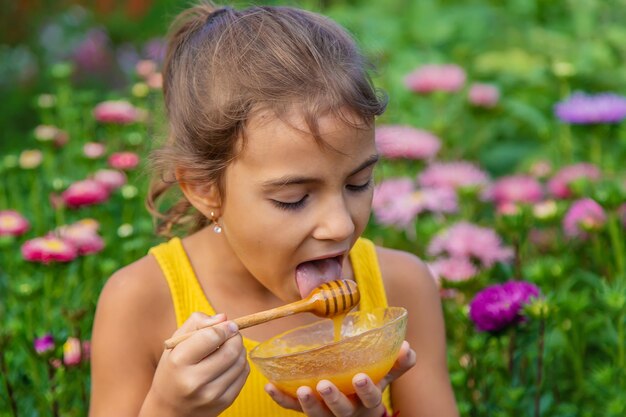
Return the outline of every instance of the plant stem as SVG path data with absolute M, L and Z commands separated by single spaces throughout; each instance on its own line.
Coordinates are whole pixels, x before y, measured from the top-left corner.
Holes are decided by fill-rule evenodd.
M 0 353 L 0 365 L 2 373 L 5 387 L 8 396 L 8 400 L 10 407 L 12 416 L 17 417 L 18 415 L 17 405 L 14 397 L 13 388 L 9 380 L 9 375 L 5 360 L 4 349 Z
M 626 344 L 625 337 L 626 339 L 625 330 L 625 325 L 626 313 L 622 312 L 618 317 L 617 327 L 618 337 L 618 356 L 617 365 L 618 369 L 623 369 L 626 365 Z
M 542 382 L 543 360 L 544 349 L 545 327 L 545 318 L 541 317 L 539 324 L 538 350 L 537 357 L 537 365 L 536 388 L 534 402 L 534 417 L 540 417 L 540 408 L 541 390 Z
M 622 238 L 623 236 L 619 229 L 620 228 L 618 215 L 614 212 L 609 214 L 608 225 L 608 229 L 615 260 L 616 271 L 616 275 L 622 277 L 622 279 L 626 279 L 625 253 L 626 249 L 624 248 Z
M 56 385 L 54 380 L 55 374 L 55 369 L 52 364 L 48 363 L 47 365 L 48 369 L 48 377 L 50 384 L 51 400 L 52 416 L 59 417 L 59 409 L 56 397 Z
M 511 335 L 509 340 L 508 355 L 508 368 L 509 374 L 512 378 L 513 375 L 514 361 L 514 355 L 516 344 L 516 334 L 517 332 L 515 326 L 512 330 Z

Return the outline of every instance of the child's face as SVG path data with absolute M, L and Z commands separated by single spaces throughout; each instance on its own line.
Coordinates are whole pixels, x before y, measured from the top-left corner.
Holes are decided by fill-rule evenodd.
M 246 145 L 238 157 L 226 170 L 224 181 L 225 196 L 220 223 L 224 230 L 224 236 L 238 259 L 255 278 L 285 302 L 293 301 L 309 294 L 312 289 L 324 282 L 341 278 L 341 267 L 351 247 L 363 231 L 369 218 L 373 189 L 372 179 L 374 166 L 378 158 L 375 146 L 373 128 L 359 129 L 349 126 L 332 116 L 321 117 L 319 121 L 321 134 L 327 146 L 320 146 L 308 132 L 304 120 L 295 116 L 288 120 L 295 128 L 268 114 L 257 114 L 250 122 L 246 131 Z

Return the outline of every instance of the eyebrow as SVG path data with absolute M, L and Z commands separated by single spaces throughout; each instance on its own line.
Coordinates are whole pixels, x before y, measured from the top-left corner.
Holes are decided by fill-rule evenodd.
M 319 180 L 315 178 L 295 175 L 288 175 L 275 179 L 273 179 L 262 183 L 262 188 L 272 188 L 291 185 L 310 184 L 319 181 Z M 374 154 L 369 157 L 362 163 L 356 168 L 348 174 L 348 177 L 354 175 L 363 170 L 375 164 L 379 161 L 380 157 L 378 154 Z

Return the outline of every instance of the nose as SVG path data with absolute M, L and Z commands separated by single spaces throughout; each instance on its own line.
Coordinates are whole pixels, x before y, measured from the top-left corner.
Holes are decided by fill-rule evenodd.
M 313 234 L 314 238 L 320 240 L 345 241 L 352 236 L 356 228 L 354 220 L 350 209 L 343 198 L 335 198 L 327 204 L 325 204 L 320 212 L 318 222 Z

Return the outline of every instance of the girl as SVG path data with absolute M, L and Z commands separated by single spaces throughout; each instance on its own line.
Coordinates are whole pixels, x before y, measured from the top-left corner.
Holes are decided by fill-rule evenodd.
M 98 305 L 93 332 L 91 416 L 288 416 L 295 415 L 380 417 L 400 410 L 402 416 L 456 417 L 456 407 L 447 374 L 444 328 L 437 289 L 426 267 L 411 254 L 376 247 L 360 236 L 368 221 L 373 190 L 372 175 L 378 158 L 374 141 L 374 118 L 383 112 L 386 104 L 373 89 L 353 40 L 338 25 L 314 13 L 286 7 L 253 7 L 240 11 L 203 4 L 187 10 L 174 22 L 164 67 L 164 94 L 169 123 L 169 140 L 152 158 L 158 175 L 150 190 L 149 205 L 155 212 L 165 192 L 175 188 L 183 193 L 160 215 L 160 231 L 166 234 L 187 226 L 188 234 L 153 248 L 148 255 L 114 274 L 103 289 Z M 290 329 L 319 319 L 304 313 L 239 331 L 231 319 L 305 298 L 316 286 L 338 277 L 357 281 L 361 295 L 361 310 L 388 305 L 403 306 L 410 312 L 407 335 L 392 372 L 377 385 L 364 373 L 353 376 L 356 395 L 346 396 L 325 379 L 315 387 L 300 387 L 293 399 L 270 384 L 249 364 L 246 353 L 260 341 Z M 164 339 L 202 328 L 171 350 L 163 350 Z

